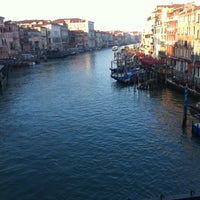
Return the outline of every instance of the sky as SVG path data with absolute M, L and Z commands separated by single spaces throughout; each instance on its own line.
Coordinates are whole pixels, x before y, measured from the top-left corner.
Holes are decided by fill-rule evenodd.
M 150 14 L 150 13 L 154 11 L 157 5 L 162 5 L 176 3 L 185 3 L 194 2 L 198 5 L 200 5 L 200 0 L 51 0 L 31 0 L 15 0 L 9 1 L 5 0 L 1 2 L 1 12 L 0 16 L 4 17 L 6 22 L 8 20 L 16 21 L 14 20 L 37 19 L 43 19 L 52 20 L 60 18 L 80 18 L 95 22 L 94 25 L 95 30 L 99 30 L 103 31 L 110 30 L 133 31 L 142 31 L 144 27 L 146 20 Z

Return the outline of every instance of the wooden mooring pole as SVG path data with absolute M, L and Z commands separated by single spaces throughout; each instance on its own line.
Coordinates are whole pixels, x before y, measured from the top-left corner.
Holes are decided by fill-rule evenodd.
M 188 85 L 186 84 L 184 92 L 184 112 L 182 126 L 184 129 L 186 127 L 187 115 L 187 108 L 188 94 Z

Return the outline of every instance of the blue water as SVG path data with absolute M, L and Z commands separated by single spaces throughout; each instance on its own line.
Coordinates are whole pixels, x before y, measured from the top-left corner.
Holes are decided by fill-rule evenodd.
M 133 86 L 124 86 L 111 79 L 109 68 L 113 53 L 110 49 L 98 51 L 69 57 L 64 60 L 51 61 L 26 68 L 12 70 L 7 88 L 0 97 L 0 200 L 111 200 L 132 199 L 137 200 L 158 197 L 162 194 L 171 195 L 189 193 L 190 189 L 200 192 L 200 138 L 194 137 L 191 133 L 191 124 L 192 118 L 188 112 L 187 126 L 185 130 L 181 128 L 183 115 L 183 95 L 167 89 L 152 91 L 141 91 Z M 189 102 L 195 101 L 189 98 Z

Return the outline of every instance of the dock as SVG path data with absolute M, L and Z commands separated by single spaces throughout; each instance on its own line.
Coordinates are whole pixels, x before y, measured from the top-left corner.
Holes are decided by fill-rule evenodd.
M 184 93 L 184 89 L 185 87 L 183 85 L 175 83 L 172 79 L 167 78 L 166 81 L 167 86 L 178 91 L 182 93 Z M 200 93 L 195 90 L 194 90 L 190 88 L 188 88 L 188 94 L 193 97 L 197 99 L 200 99 Z

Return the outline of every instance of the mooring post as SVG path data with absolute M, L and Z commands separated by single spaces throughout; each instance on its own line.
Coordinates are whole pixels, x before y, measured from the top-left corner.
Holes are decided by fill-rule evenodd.
M 188 85 L 186 84 L 184 92 L 184 111 L 183 120 L 182 127 L 184 128 L 186 126 L 187 114 L 187 108 L 188 94 Z

